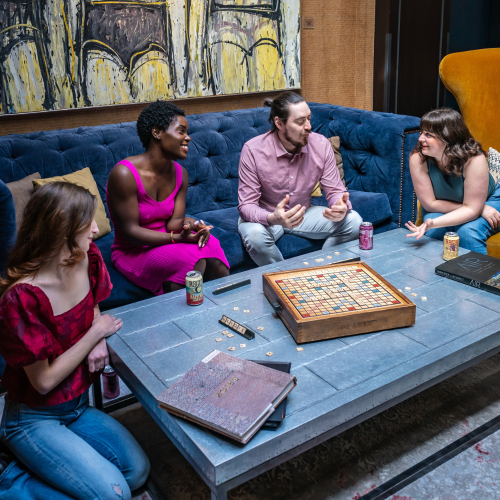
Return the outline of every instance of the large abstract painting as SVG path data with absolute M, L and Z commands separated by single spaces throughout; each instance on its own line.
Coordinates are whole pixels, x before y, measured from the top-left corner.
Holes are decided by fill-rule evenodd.
M 0 114 L 144 102 L 154 100 L 267 91 L 300 87 L 300 43 L 299 32 L 300 0 L 25 0 L 0 0 Z

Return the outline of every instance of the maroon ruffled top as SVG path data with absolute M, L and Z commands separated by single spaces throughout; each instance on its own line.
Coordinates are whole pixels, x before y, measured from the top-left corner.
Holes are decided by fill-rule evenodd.
M 51 362 L 79 341 L 91 327 L 94 317 L 94 306 L 109 297 L 112 287 L 108 272 L 97 246 L 92 241 L 88 253 L 90 290 L 86 297 L 77 305 L 65 313 L 55 316 L 49 299 L 39 287 L 24 283 L 16 284 L 7 291 L 0 301 L 0 353 L 6 361 L 7 365 L 1 382 L 8 391 L 8 396 L 11 400 L 31 406 L 50 406 L 66 402 L 79 396 L 86 391 L 98 376 L 98 372 L 90 374 L 85 358 L 69 376 L 47 394 L 43 395 L 36 391 L 30 382 L 23 367 L 31 365 L 37 361 L 47 359 Z

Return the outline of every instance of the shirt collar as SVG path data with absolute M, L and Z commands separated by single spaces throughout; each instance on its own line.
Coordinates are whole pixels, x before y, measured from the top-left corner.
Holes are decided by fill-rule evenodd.
M 289 155 L 291 155 L 284 147 L 280 140 L 278 136 L 278 132 L 276 131 L 272 133 L 273 138 L 275 147 L 276 155 L 278 157 Z M 296 154 L 304 153 L 308 153 L 308 146 L 306 145 L 301 148 L 301 151 Z

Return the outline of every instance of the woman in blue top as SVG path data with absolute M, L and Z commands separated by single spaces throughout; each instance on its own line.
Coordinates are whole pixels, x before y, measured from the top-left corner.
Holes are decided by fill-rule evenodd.
M 420 126 L 422 131 L 417 145 L 412 152 L 410 159 L 410 171 L 415 191 L 422 206 L 424 223 L 417 227 L 410 221 L 405 226 L 413 232 L 407 236 L 421 238 L 424 234 L 437 239 L 442 239 L 447 231 L 457 232 L 460 238 L 460 246 L 486 255 L 486 240 L 500 230 L 500 189 L 489 172 L 486 156 L 479 142 L 474 139 L 460 114 L 450 108 L 441 108 L 427 113 L 422 117 Z

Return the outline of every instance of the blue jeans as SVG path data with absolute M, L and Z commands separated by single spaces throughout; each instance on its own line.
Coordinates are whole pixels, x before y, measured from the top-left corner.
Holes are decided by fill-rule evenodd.
M 88 391 L 79 397 L 65 403 L 48 407 L 31 407 L 11 401 L 6 398 L 4 413 L 0 427 L 0 433 L 8 446 L 21 462 L 39 478 L 72 498 L 84 500 L 131 500 L 131 491 L 143 485 L 148 477 L 150 466 L 147 456 L 133 437 L 123 426 L 111 417 L 100 411 L 89 407 Z
M 500 228 L 492 229 L 486 220 L 481 216 L 476 219 L 467 223 L 459 225 L 442 228 L 437 228 L 426 231 L 426 236 L 442 240 L 446 231 L 452 231 L 458 233 L 460 239 L 459 242 L 460 247 L 483 254 L 487 254 L 486 247 L 486 240 L 491 236 L 499 232 Z M 500 212 L 500 185 L 497 185 L 496 189 L 492 195 L 487 199 L 486 204 L 494 208 Z M 441 213 L 428 213 L 422 208 L 423 217 L 424 221 L 430 218 L 434 219 L 442 215 Z

